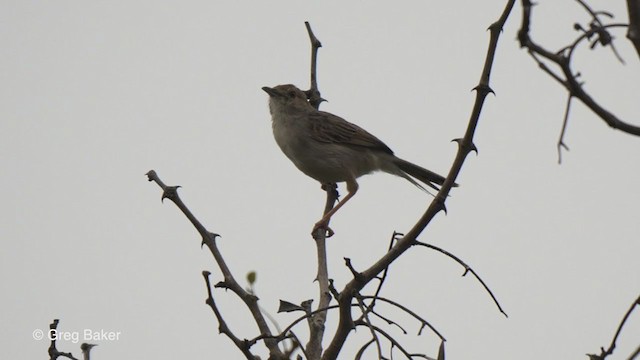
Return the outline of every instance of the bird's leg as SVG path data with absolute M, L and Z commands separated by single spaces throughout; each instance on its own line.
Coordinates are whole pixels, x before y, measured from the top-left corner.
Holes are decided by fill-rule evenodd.
M 332 236 L 334 232 L 327 226 L 331 218 L 348 200 L 354 196 L 358 189 L 358 184 L 354 178 L 346 181 L 347 188 L 348 194 L 340 201 L 315 224 L 311 234 L 315 234 L 318 229 L 325 229 L 328 233 L 328 237 Z

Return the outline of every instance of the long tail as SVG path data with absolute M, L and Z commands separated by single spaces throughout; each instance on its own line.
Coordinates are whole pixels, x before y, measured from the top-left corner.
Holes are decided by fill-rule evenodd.
M 412 163 L 396 157 L 394 157 L 393 162 L 398 168 L 407 174 L 417 179 L 435 190 L 440 190 L 436 185 L 442 185 L 446 179 L 444 177 L 438 174 L 419 166 Z M 419 187 L 422 187 L 412 179 L 405 176 L 408 180 Z M 458 186 L 458 184 L 454 184 L 453 186 Z

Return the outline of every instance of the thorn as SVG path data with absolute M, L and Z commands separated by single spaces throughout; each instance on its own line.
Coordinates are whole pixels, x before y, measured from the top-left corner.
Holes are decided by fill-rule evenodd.
M 222 288 L 226 290 L 230 289 L 229 288 L 229 287 L 225 281 L 220 281 L 213 286 L 216 288 Z
M 208 236 L 209 237 L 203 237 L 202 239 L 201 246 L 201 250 L 207 242 L 207 240 L 210 240 L 214 243 L 217 237 L 221 237 L 219 234 L 210 232 L 207 232 Z
M 495 92 L 491 89 L 489 85 L 481 84 L 478 85 L 471 90 L 473 91 L 477 91 L 485 94 L 485 95 L 490 93 L 494 95 L 495 95 Z
M 179 186 L 167 186 L 163 192 L 161 199 L 161 201 L 162 203 L 165 198 L 168 198 L 173 201 L 173 199 L 177 197 L 177 189 L 181 187 L 181 186 L 177 185 Z
M 478 149 L 474 143 L 471 143 L 470 150 L 471 151 L 475 152 L 477 156 L 478 154 Z

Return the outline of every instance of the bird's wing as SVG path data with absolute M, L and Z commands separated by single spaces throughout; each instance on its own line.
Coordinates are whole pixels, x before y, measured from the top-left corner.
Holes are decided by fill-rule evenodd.
M 308 117 L 311 128 L 312 138 L 317 141 L 325 143 L 333 143 L 349 145 L 368 148 L 378 150 L 390 154 L 394 153 L 389 147 L 376 137 L 358 126 L 347 121 L 342 118 L 327 112 L 318 111 L 308 115 Z

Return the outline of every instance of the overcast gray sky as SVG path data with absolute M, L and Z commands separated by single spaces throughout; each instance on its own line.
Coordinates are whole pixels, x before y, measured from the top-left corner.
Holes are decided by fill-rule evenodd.
M 99 341 L 92 358 L 241 358 L 227 337 L 217 334 L 217 322 L 204 302 L 206 294 L 200 271 L 210 269 L 215 283 L 221 275 L 192 227 L 170 202 L 161 205 L 159 187 L 146 181 L 144 173 L 154 168 L 166 183 L 182 185 L 181 196 L 209 230 L 222 234 L 220 246 L 238 279 L 252 269 L 258 272 L 257 290 L 263 308 L 285 326 L 294 315 L 275 315 L 279 298 L 296 303 L 316 296 L 314 250 L 309 234 L 324 205 L 324 194 L 315 181 L 303 175 L 281 154 L 272 137 L 266 94 L 259 88 L 288 82 L 308 88 L 309 44 L 303 21 L 308 20 L 324 45 L 319 54 L 319 86 L 327 102 L 321 107 L 363 127 L 383 140 L 401 157 L 446 174 L 457 149 L 449 140 L 464 135 L 488 41 L 487 27 L 499 16 L 506 1 L 429 2 L 337 1 L 322 2 L 110 1 L 18 1 L 0 3 L 0 170 L 2 178 L 0 216 L 0 306 L 2 353 L 4 358 L 44 359 L 49 342 L 33 340 L 32 333 L 60 317 L 60 330 L 82 335 L 84 329 L 120 332 L 118 340 Z M 484 278 L 511 317 L 504 319 L 476 280 L 459 277 L 463 269 L 441 255 L 416 248 L 393 265 L 384 295 L 407 305 L 430 321 L 446 336 L 448 359 L 579 359 L 609 343 L 621 317 L 639 293 L 640 139 L 612 130 L 577 102 L 572 109 L 562 166 L 557 164 L 556 146 L 567 94 L 541 71 L 515 41 L 521 13 L 518 4 L 509 19 L 499 45 L 491 84 L 497 95 L 487 99 L 476 135 L 479 156 L 469 156 L 448 203 L 448 215 L 439 214 L 420 239 L 447 249 L 468 262 Z M 391 232 L 408 230 L 432 199 L 401 178 L 378 174 L 361 178 L 359 194 L 331 221 L 336 234 L 329 242 L 330 273 L 340 288 L 350 277 L 341 260 L 347 256 L 361 270 L 386 251 Z M 622 31 L 617 33 L 617 46 L 628 65 L 617 63 L 610 50 L 579 51 L 576 63 L 588 90 L 619 117 L 637 122 L 640 66 Z M 574 1 L 541 1 L 534 11 L 533 37 L 556 50 L 574 39 L 573 21 L 589 21 Z M 237 336 L 251 338 L 257 333 L 245 310 L 231 292 L 216 291 L 216 298 Z M 411 337 L 392 330 L 412 351 L 436 355 L 438 339 L 428 332 L 415 339 L 418 324 L 399 317 Z M 636 312 L 619 340 L 616 358 L 624 358 L 639 345 L 640 318 Z M 590 1 L 596 9 L 607 8 L 625 22 L 624 2 Z M 59 341 L 59 349 L 79 353 L 79 342 Z M 345 356 L 366 339 L 368 333 L 359 330 Z

